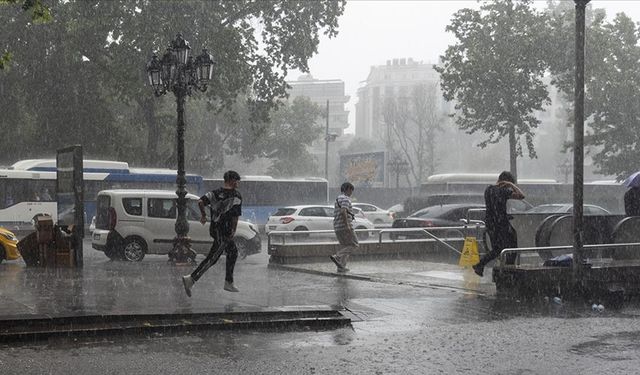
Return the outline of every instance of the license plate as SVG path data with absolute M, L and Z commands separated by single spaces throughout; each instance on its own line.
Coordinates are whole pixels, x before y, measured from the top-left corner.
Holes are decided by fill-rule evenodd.
M 270 225 L 269 228 L 270 230 L 274 230 L 278 227 L 275 225 Z

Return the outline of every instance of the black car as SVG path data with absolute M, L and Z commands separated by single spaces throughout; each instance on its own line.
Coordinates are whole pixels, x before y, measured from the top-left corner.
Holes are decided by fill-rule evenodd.
M 444 227 L 451 227 L 465 225 L 460 219 L 467 219 L 469 209 L 484 209 L 484 205 L 473 203 L 461 203 L 459 204 L 449 204 L 432 206 L 416 211 L 408 217 L 394 220 L 392 224 L 392 228 L 421 228 Z M 424 235 L 420 235 L 417 233 L 391 233 L 391 238 L 397 238 L 398 236 L 409 237 L 424 237 Z M 478 219 L 478 214 L 483 217 L 485 212 L 477 212 L 479 213 L 470 215 L 471 219 Z

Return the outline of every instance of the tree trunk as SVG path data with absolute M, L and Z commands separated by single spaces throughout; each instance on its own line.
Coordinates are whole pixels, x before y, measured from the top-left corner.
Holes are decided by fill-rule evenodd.
M 513 175 L 513 176 L 517 184 L 517 162 L 516 143 L 515 126 L 510 124 L 509 129 L 509 142 L 510 164 L 510 171 Z

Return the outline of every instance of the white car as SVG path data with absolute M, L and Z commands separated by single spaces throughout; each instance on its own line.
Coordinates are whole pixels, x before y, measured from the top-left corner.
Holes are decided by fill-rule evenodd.
M 573 203 L 561 203 L 559 204 L 545 204 L 534 207 L 526 211 L 526 213 L 534 213 L 557 214 L 564 213 L 571 214 L 573 211 Z M 583 209 L 584 215 L 612 215 L 609 211 L 599 206 L 590 204 L 584 204 Z
M 274 214 L 270 216 L 266 224 L 265 229 L 267 233 L 274 231 L 298 231 L 321 230 L 333 230 L 334 209 L 332 206 L 318 205 L 300 205 L 280 208 Z M 355 219 L 352 223 L 355 229 L 374 229 L 374 225 L 365 217 L 359 209 L 354 208 Z M 361 239 L 367 238 L 370 234 L 365 232 L 360 232 L 357 236 Z
M 352 206 L 361 209 L 365 217 L 375 225 L 391 224 L 395 218 L 395 213 L 388 210 L 383 209 L 374 205 L 365 203 L 353 203 Z
M 172 191 L 115 189 L 100 191 L 97 196 L 95 228 L 92 232 L 92 248 L 102 251 L 111 259 L 122 259 L 130 261 L 141 261 L 146 254 L 167 254 L 172 248 L 175 235 L 175 225 L 177 213 L 176 200 L 176 193 Z M 186 218 L 189 224 L 189 233 L 192 249 L 199 254 L 207 254 L 213 242 L 209 234 L 209 224 L 203 226 L 200 222 L 200 211 L 197 204 L 198 196 L 187 194 Z M 240 258 L 261 252 L 261 241 L 257 228 L 254 224 L 238 220 L 235 240 Z M 113 241 L 120 237 L 122 244 Z M 207 221 L 210 221 L 207 208 Z

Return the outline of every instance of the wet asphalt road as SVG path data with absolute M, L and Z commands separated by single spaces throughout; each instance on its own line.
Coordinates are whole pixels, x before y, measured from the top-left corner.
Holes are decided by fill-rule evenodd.
M 303 284 L 291 288 L 293 293 L 314 294 L 299 300 L 313 302 L 328 301 L 345 307 L 354 320 L 352 327 L 322 331 L 230 331 L 212 331 L 101 338 L 57 339 L 44 342 L 0 345 L 0 370 L 4 374 L 314 374 L 635 374 L 640 367 L 640 309 L 636 300 L 619 311 L 592 312 L 589 305 L 556 304 L 542 300 L 529 303 L 496 299 L 492 294 L 470 293 L 448 288 L 432 288 L 392 282 L 376 282 L 270 270 L 270 282 L 281 283 L 280 289 L 293 282 Z M 267 257 L 264 253 L 246 259 L 238 268 L 238 284 L 243 275 L 266 266 Z M 100 254 L 88 253 L 86 263 L 106 264 Z M 385 268 L 385 261 L 368 261 L 365 266 Z M 165 257 L 150 257 L 144 261 L 150 264 L 165 262 Z M 287 291 L 282 289 L 282 294 L 273 294 L 272 299 L 287 299 Z M 245 281 L 243 293 L 250 294 L 250 286 Z M 221 275 L 222 264 L 210 271 Z M 234 303 L 246 304 L 242 298 Z

